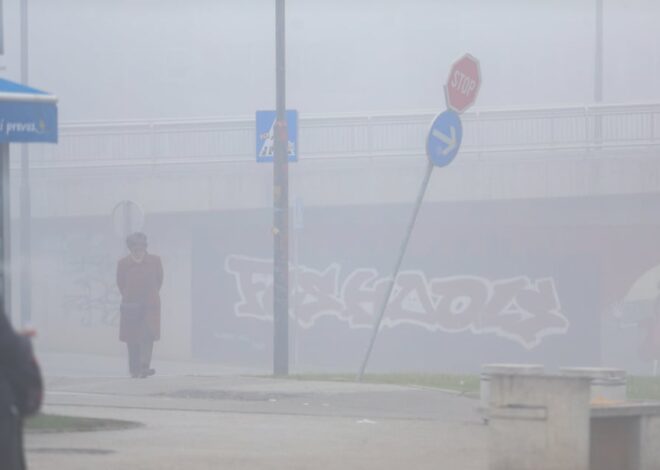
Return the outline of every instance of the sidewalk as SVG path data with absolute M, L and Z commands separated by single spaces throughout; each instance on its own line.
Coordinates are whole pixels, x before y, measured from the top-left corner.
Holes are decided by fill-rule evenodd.
M 47 377 L 45 412 L 136 421 L 145 425 L 137 429 L 84 433 L 28 434 L 26 442 L 30 470 L 61 469 L 192 469 L 348 469 L 381 470 L 454 468 L 464 470 L 486 470 L 486 430 L 475 411 L 477 401 L 443 392 L 388 385 L 296 381 L 240 375 L 229 369 L 212 365 L 157 362 L 158 376 L 146 379 L 131 379 L 122 374 L 124 365 L 120 358 L 107 358 L 45 354 L 41 358 Z
M 128 376 L 126 356 L 107 356 L 92 354 L 65 353 L 37 350 L 38 359 L 45 377 L 115 377 L 119 378 Z M 270 371 L 264 369 L 232 367 L 213 363 L 206 363 L 195 361 L 172 361 L 164 360 L 154 357 L 152 364 L 160 376 L 176 376 L 193 375 L 212 376 L 235 375 L 269 375 Z

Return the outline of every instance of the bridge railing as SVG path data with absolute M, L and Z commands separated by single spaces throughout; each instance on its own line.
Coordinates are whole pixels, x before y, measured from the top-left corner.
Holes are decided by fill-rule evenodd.
M 58 145 L 35 145 L 30 151 L 32 165 L 36 167 L 82 166 L 255 161 L 256 143 L 254 118 L 235 119 L 200 119 L 117 122 L 63 123 L 60 127 L 60 141 Z M 660 146 L 660 104 L 624 104 L 528 109 L 507 109 L 477 110 L 463 115 L 464 138 L 460 152 L 467 158 L 488 154 L 516 154 L 523 158 L 547 151 L 607 149 Z M 299 152 L 303 160 L 352 158 L 418 157 L 424 154 L 424 142 L 434 113 L 421 112 L 400 114 L 313 116 L 300 115 Z

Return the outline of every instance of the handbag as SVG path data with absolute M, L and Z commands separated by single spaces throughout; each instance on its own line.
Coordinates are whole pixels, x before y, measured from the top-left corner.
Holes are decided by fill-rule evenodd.
M 24 417 L 32 415 L 39 411 L 43 400 L 44 386 L 40 368 L 35 356 L 30 338 L 18 335 L 18 349 L 17 353 L 18 362 L 17 367 L 7 374 L 14 393 L 17 407 L 20 415 Z
M 120 306 L 120 313 L 124 316 L 128 318 L 137 319 L 144 317 L 146 311 L 145 304 L 138 302 L 122 302 Z

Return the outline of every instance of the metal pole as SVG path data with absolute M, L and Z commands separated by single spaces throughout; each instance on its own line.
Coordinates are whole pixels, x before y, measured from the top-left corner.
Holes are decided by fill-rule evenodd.
M 21 174 L 20 197 L 20 303 L 21 307 L 20 314 L 20 323 L 23 327 L 31 321 L 31 213 L 30 166 L 28 144 L 21 144 Z M 21 82 L 27 86 L 29 80 L 28 45 L 28 0 L 21 0 Z
M 296 296 L 294 295 L 292 308 L 293 326 L 292 330 L 291 330 L 293 338 L 289 339 L 293 342 L 293 363 L 294 371 L 297 366 L 299 358 L 299 341 L 298 306 L 296 302 Z M 299 272 L 300 268 L 299 259 L 299 241 L 300 231 L 298 228 L 294 228 L 292 241 L 293 249 L 293 291 L 295 294 L 299 280 Z
M 596 0 L 595 11 L 595 46 L 594 69 L 594 104 L 601 104 L 603 96 L 603 0 Z M 594 149 L 600 150 L 603 139 L 603 133 L 602 116 L 599 109 L 594 109 L 592 113 L 593 119 L 593 133 Z
M 598 103 L 602 102 L 603 96 L 603 0 L 596 0 L 596 22 L 595 55 L 594 78 L 594 101 Z
M 291 242 L 293 251 L 292 255 L 293 277 L 292 281 L 293 285 L 291 291 L 293 294 L 291 309 L 291 317 L 293 320 L 293 326 L 290 331 L 293 337 L 289 339 L 292 343 L 293 353 L 292 365 L 295 370 L 299 363 L 299 352 L 300 328 L 298 320 L 299 309 L 296 292 L 298 288 L 299 282 L 300 267 L 299 246 L 302 227 L 302 217 L 299 211 L 299 204 L 300 198 L 299 194 L 298 173 L 297 169 L 293 169 L 291 177 L 294 189 L 294 200 L 293 223 L 292 240 Z
M 125 239 L 134 232 L 132 230 L 131 218 L 131 214 L 130 212 L 131 206 L 129 201 L 122 201 L 122 221 L 123 225 L 124 239 Z
M 428 185 L 433 168 L 433 163 L 429 160 L 423 182 L 420 188 L 411 219 L 408 225 L 404 239 L 401 246 L 398 258 L 395 265 L 393 274 L 388 283 L 386 294 L 383 299 L 376 322 L 373 328 L 370 342 L 357 377 L 358 382 L 362 380 L 371 353 L 374 345 L 388 304 L 390 299 L 401 264 L 403 260 L 412 231 Z
M 0 292 L 5 314 L 11 319 L 11 287 L 10 264 L 10 208 L 9 197 L 10 193 L 9 166 L 9 143 L 4 142 L 0 144 Z
M 276 105 L 277 115 L 274 134 L 274 229 L 274 300 L 273 311 L 274 319 L 273 342 L 273 375 L 288 375 L 289 363 L 288 317 L 289 313 L 289 249 L 288 156 L 288 135 L 286 117 L 285 84 L 285 0 L 276 0 Z

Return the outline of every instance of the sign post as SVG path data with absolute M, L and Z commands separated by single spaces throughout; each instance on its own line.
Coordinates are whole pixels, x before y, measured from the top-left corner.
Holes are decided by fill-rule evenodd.
M 130 200 L 124 200 L 115 205 L 112 212 L 113 225 L 116 235 L 121 241 L 122 251 L 125 246 L 126 238 L 133 233 L 142 229 L 144 223 L 145 215 L 143 209 L 136 203 Z
M 449 76 L 445 89 L 446 95 L 447 107 L 457 113 L 462 113 L 470 107 L 476 99 L 481 83 L 479 61 L 470 54 L 466 54 L 453 64 Z
M 274 193 L 273 216 L 274 255 L 273 316 L 274 323 L 273 338 L 273 375 L 278 376 L 286 376 L 289 372 L 289 339 L 288 335 L 289 325 L 288 319 L 289 315 L 289 192 L 288 169 L 288 137 L 285 98 L 285 0 L 276 0 L 276 119 L 273 126 L 274 154 L 273 189 Z
M 473 104 L 479 89 L 481 80 L 480 75 L 479 63 L 473 56 L 466 54 L 456 62 L 452 66 L 445 89 L 445 96 L 448 109 L 437 116 L 431 124 L 426 143 L 426 150 L 428 161 L 425 174 L 414 207 L 412 216 L 407 228 L 391 278 L 389 278 L 385 295 L 378 311 L 378 316 L 374 324 L 366 353 L 357 376 L 358 381 L 362 380 L 398 275 L 416 219 L 424 197 L 434 166 L 443 167 L 449 165 L 457 155 L 462 139 L 462 126 L 459 115 Z

